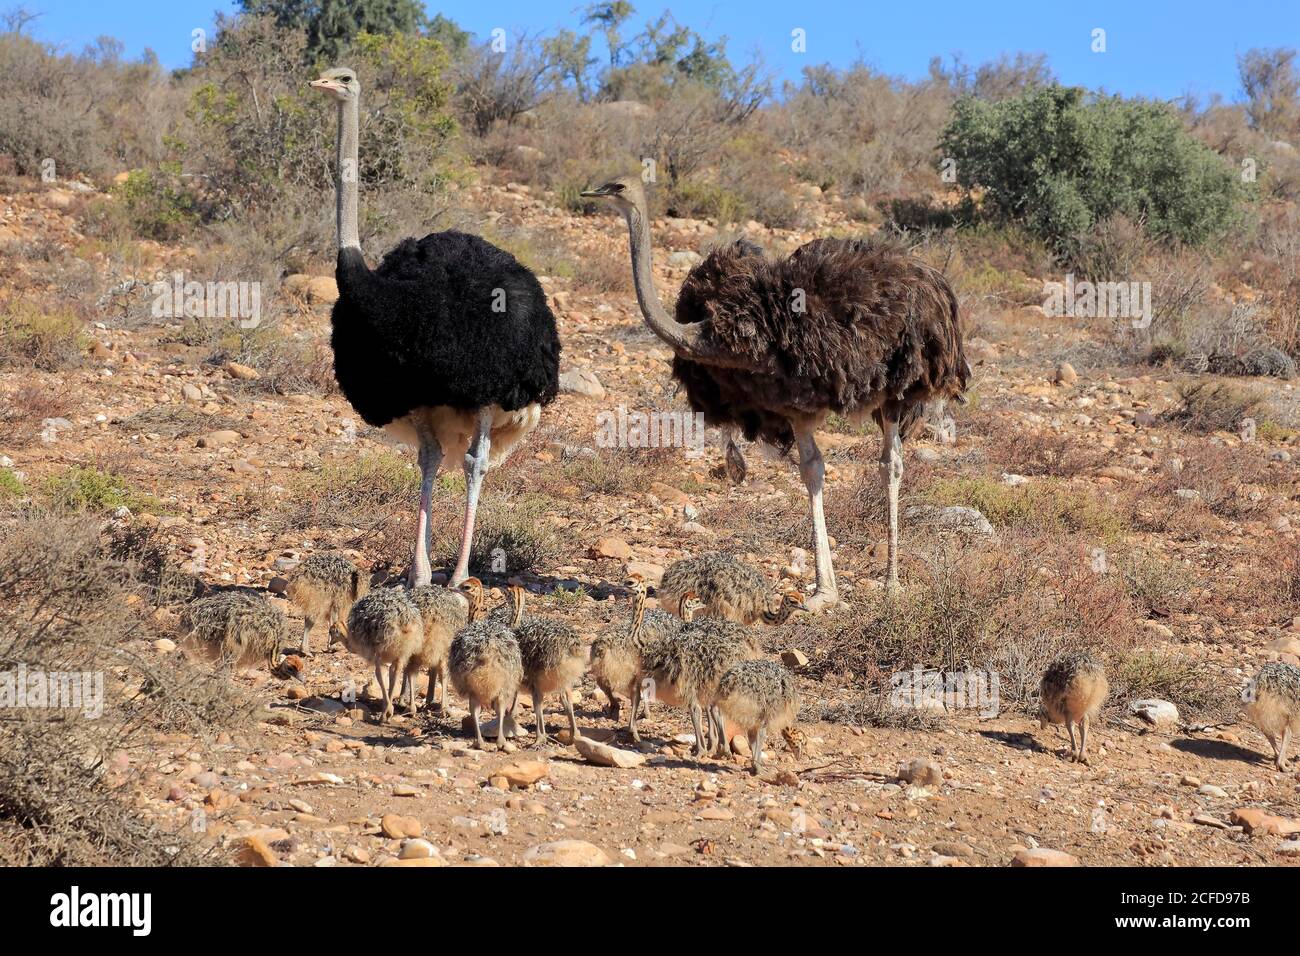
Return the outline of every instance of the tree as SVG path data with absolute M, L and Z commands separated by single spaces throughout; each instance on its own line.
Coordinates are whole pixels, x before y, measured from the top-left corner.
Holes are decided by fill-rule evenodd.
M 340 53 L 362 32 L 374 35 L 415 34 L 430 26 L 421 3 L 417 0 L 240 0 L 245 13 L 271 16 L 278 27 L 285 29 L 305 29 L 307 36 L 306 55 L 311 60 L 335 61 Z
M 1086 96 L 1082 89 L 1051 85 L 994 104 L 968 96 L 958 100 L 940 142 L 940 156 L 954 161 L 957 183 L 968 191 L 982 190 L 981 210 L 994 217 L 1022 222 L 1064 254 L 1070 255 L 1080 235 L 1098 222 L 1117 214 L 1145 223 L 1149 233 L 1159 239 L 1197 245 L 1223 234 L 1236 220 L 1244 191 L 1225 161 L 1187 132 L 1175 110 L 1167 104 L 1102 96 Z
M 612 0 L 612 2 L 604 2 L 593 4 L 587 7 L 582 21 L 583 25 L 594 25 L 604 34 L 609 52 L 609 64 L 611 69 L 618 67 L 625 48 L 620 33 L 621 28 L 635 11 L 633 5 L 625 0 Z
M 1265 133 L 1280 138 L 1294 134 L 1300 124 L 1300 98 L 1296 95 L 1300 89 L 1300 74 L 1296 68 L 1297 50 L 1280 48 L 1268 49 L 1254 48 L 1238 57 L 1238 68 L 1242 87 L 1248 99 L 1246 110 L 1251 126 Z

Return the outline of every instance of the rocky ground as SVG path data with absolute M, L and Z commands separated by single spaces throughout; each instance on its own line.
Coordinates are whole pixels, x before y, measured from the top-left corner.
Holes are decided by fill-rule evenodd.
M 860 693 L 860 677 L 818 664 L 815 620 L 770 634 L 768 649 L 800 665 L 808 750 L 797 757 L 776 743 L 763 778 L 752 778 L 745 763 L 690 758 L 684 714 L 658 706 L 644 725 L 648 742 L 636 767 L 597 766 L 568 745 L 475 752 L 454 699 L 449 714 L 374 723 L 364 665 L 339 648 L 307 659 L 303 685 L 255 672 L 236 677 L 265 701 L 269 713 L 250 726 L 198 737 L 161 737 L 152 755 L 120 754 L 111 771 L 159 818 L 193 825 L 252 865 L 500 865 L 559 862 L 636 865 L 833 863 L 837 865 L 1292 864 L 1300 860 L 1300 773 L 1274 770 L 1264 738 L 1231 715 L 1205 728 L 1190 716 L 1153 726 L 1119 704 L 1097 730 L 1091 767 L 1063 760 L 1064 735 L 1012 707 L 991 718 L 945 713 L 910 728 L 826 721 L 835 704 Z M 257 588 L 293 617 L 276 581 L 313 550 L 339 547 L 376 573 L 401 573 L 400 546 L 367 521 L 313 525 L 283 517 L 322 470 L 400 451 L 363 426 L 337 392 L 266 387 L 267 372 L 236 361 L 211 361 L 212 343 L 186 344 L 181 323 L 147 318 L 147 306 L 124 307 L 112 296 L 102 300 L 81 362 L 55 371 L 0 367 L 0 396 L 34 384 L 55 403 L 28 436 L 14 432 L 0 459 L 32 489 L 76 464 L 112 470 L 153 501 L 131 517 L 155 528 L 175 557 L 210 585 Z M 1100 457 L 1063 481 L 1070 494 L 1189 509 L 1163 524 L 1124 527 L 1121 543 L 1156 551 L 1191 574 L 1192 598 L 1176 611 L 1144 614 L 1133 623 L 1140 641 L 1201 660 L 1233 695 L 1261 662 L 1300 655 L 1300 607 L 1258 606 L 1240 597 L 1263 566 L 1297 544 L 1296 433 L 1285 428 L 1249 441 L 1229 430 L 1194 439 L 1165 414 L 1179 405 L 1179 376 L 1165 370 L 1080 363 L 1096 332 L 1028 308 L 980 308 L 970 339 L 979 398 L 951 444 L 930 433 L 908 448 L 909 469 L 975 473 L 1015 485 L 994 455 L 992 423 L 1011 436 L 1047 430 Z M 523 575 L 543 612 L 570 617 L 587 637 L 625 613 L 614 588 L 630 566 L 652 577 L 675 558 L 737 541 L 724 516 L 757 510 L 757 527 L 740 549 L 776 584 L 811 590 L 811 561 L 802 547 L 802 488 L 792 464 L 751 449 L 749 479 L 738 489 L 717 474 L 718 449 L 692 459 L 678 450 L 647 453 L 645 474 L 630 479 L 574 472 L 572 461 L 592 456 L 599 413 L 672 406 L 666 352 L 645 331 L 622 273 L 626 239 L 619 221 L 572 217 L 521 187 L 477 187 L 464 198 L 493 224 L 526 223 L 569 249 L 577 269 L 543 278 L 561 327 L 566 388 L 531 443 L 519 450 L 484 507 L 508 509 L 546 475 L 547 500 L 537 519 L 555 532 L 561 552 Z M 73 212 L 75 193 L 38 185 L 0 196 L 0 243 L 73 252 L 106 285 L 112 253 L 86 245 Z M 1191 440 L 1252 456 L 1258 475 L 1231 493 L 1252 507 L 1209 513 L 1168 481 L 1171 459 Z M 318 274 L 285 280 L 276 327 L 289 342 L 319 348 L 326 339 L 333 288 L 323 261 Z M 829 500 L 875 478 L 876 435 L 833 422 L 822 437 L 829 464 Z M 674 290 L 716 230 L 707 223 L 673 219 L 655 224 L 660 289 Z M 884 551 L 877 545 L 836 549 L 846 616 L 878 597 Z M 55 255 L 7 259 L 4 280 L 25 296 L 49 296 L 70 279 L 47 267 Z M 589 681 L 577 706 L 582 734 L 626 748 Z M 185 268 L 193 249 L 136 243 L 134 275 Z M 1295 426 L 1296 394 L 1291 383 L 1264 382 L 1280 420 Z M 773 248 L 789 248 L 812 237 L 748 226 L 749 233 Z M 178 653 L 174 634 L 139 645 L 145 654 Z M 152 612 L 164 633 L 175 632 L 178 605 Z M 611 264 L 608 280 L 591 281 L 583 264 Z M 455 489 L 448 485 L 446 519 L 454 520 Z M 67 294 L 96 298 L 88 281 Z M 904 583 L 919 565 L 907 555 Z

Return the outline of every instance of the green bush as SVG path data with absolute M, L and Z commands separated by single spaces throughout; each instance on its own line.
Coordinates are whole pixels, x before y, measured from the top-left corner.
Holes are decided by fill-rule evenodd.
M 134 512 L 157 512 L 161 510 L 159 502 L 152 496 L 133 489 L 121 475 L 87 466 L 72 466 L 62 473 L 46 480 L 43 490 L 50 505 L 58 511 L 96 513 L 105 513 L 124 506 Z
M 966 97 L 954 103 L 953 115 L 940 139 L 940 156 L 953 160 L 958 184 L 969 192 L 982 192 L 982 212 L 1002 219 L 1022 222 L 1066 256 L 1072 254 L 1079 237 L 1098 222 L 1118 214 L 1142 224 L 1155 239 L 1198 245 L 1222 234 L 1238 220 L 1245 195 L 1228 164 L 1187 132 L 1175 111 L 1165 104 L 1086 94 L 1082 89 L 1051 85 L 997 103 Z

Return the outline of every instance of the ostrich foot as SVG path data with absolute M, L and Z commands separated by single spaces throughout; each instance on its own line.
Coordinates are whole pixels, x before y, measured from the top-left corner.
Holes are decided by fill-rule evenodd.
M 814 612 L 832 607 L 839 603 L 839 598 L 838 591 L 834 590 L 818 590 L 810 597 L 803 602 L 809 612 Z

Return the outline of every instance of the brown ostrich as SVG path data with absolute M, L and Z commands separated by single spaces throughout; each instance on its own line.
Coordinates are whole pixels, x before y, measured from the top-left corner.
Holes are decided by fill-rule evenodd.
M 771 260 L 750 242 L 738 242 L 717 249 L 691 271 L 678 295 L 675 319 L 663 307 L 653 285 L 648 208 L 645 192 L 638 176 L 619 177 L 581 195 L 610 199 L 628 223 L 635 290 L 647 326 L 675 352 L 673 375 L 684 385 L 691 407 L 713 425 L 739 430 L 750 440 L 760 438 L 781 449 L 798 448 L 801 474 L 810 498 L 818 586 L 806 603 L 812 611 L 838 602 L 823 506 L 824 462 L 813 433 L 831 411 L 859 421 L 871 416 L 883 432 L 880 472 L 889 495 L 888 587 L 897 586 L 898 496 L 902 473 L 902 443 L 918 422 L 927 403 L 962 398 L 969 377 L 956 298 L 944 275 L 902 251 L 876 241 L 820 239 L 802 246 L 787 258 Z

